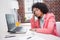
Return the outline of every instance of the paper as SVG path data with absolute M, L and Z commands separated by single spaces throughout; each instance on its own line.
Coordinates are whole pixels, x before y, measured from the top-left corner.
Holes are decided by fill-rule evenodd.
M 38 36 L 35 32 L 29 31 L 26 36 L 27 40 L 45 40 L 45 39 Z
M 37 36 L 35 36 L 28 39 L 31 40 L 46 40 L 43 38 L 41 38 Z

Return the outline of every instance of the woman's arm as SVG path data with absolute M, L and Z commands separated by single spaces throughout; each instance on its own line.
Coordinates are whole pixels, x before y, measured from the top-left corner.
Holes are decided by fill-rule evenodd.
M 34 27 L 35 29 L 35 17 L 33 13 L 33 16 L 30 21 L 31 25 L 32 30 Z
M 35 22 L 33 18 L 31 18 L 30 23 L 31 23 L 31 27 L 32 29 L 35 28 L 35 24 L 34 26 Z

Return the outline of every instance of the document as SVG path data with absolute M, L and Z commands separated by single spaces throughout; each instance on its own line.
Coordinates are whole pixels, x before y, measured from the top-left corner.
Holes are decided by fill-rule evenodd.
M 26 39 L 29 40 L 47 40 L 43 38 L 38 36 L 35 32 L 29 31 L 26 36 Z
M 30 37 L 27 39 L 32 40 L 46 40 L 43 38 L 41 38 L 37 36 L 33 36 L 35 37 Z

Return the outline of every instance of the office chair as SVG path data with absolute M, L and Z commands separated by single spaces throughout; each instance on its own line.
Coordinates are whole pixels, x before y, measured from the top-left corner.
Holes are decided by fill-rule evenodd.
M 56 22 L 56 25 L 58 36 L 60 36 L 60 22 Z

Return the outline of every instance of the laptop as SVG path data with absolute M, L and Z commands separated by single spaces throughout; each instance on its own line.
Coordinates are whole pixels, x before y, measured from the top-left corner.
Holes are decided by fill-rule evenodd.
M 11 33 L 25 33 L 27 32 L 23 30 L 25 29 L 21 26 L 17 27 L 16 25 L 15 27 L 15 18 L 13 14 L 5 14 L 7 24 L 8 32 Z

